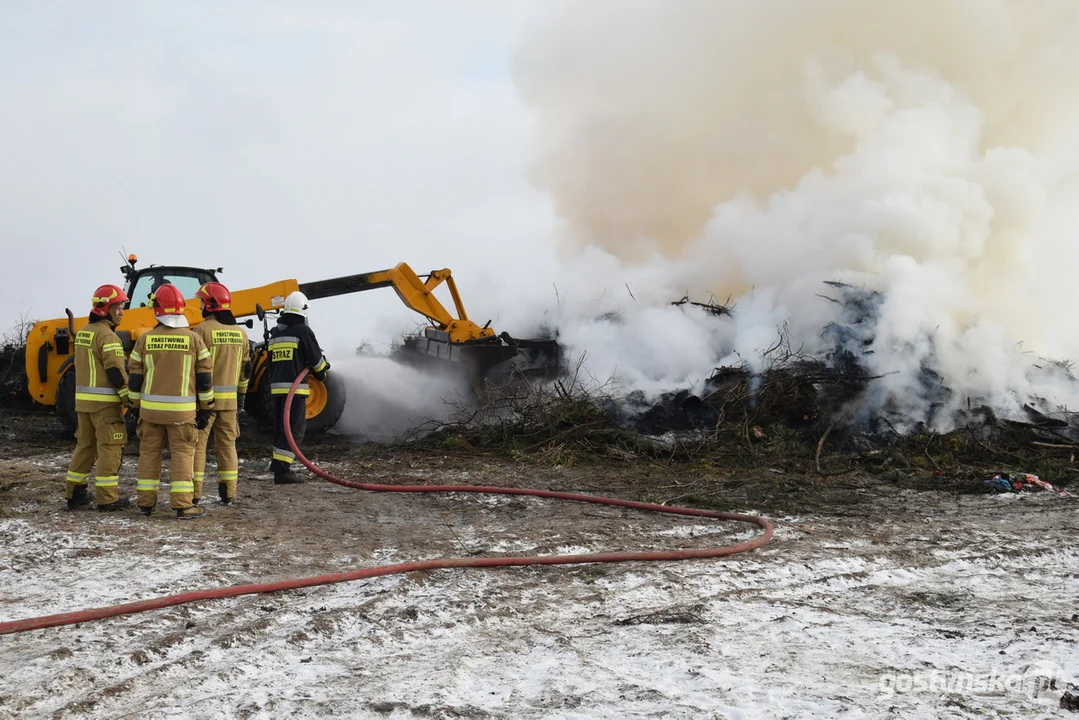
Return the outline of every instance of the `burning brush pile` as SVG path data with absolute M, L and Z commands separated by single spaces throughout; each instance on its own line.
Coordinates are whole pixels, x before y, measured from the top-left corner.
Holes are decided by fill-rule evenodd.
M 1000 417 L 993 408 L 972 398 L 958 398 L 931 361 L 922 362 L 916 378 L 923 416 L 913 420 L 904 404 L 880 387 L 887 374 L 874 369 L 874 331 L 883 296 L 879 293 L 832 281 L 823 297 L 837 305 L 835 319 L 822 329 L 825 351 L 811 354 L 793 346 L 785 329 L 755 363 L 714 367 L 700 392 L 680 391 L 651 397 L 640 391 L 619 393 L 607 386 L 585 386 L 579 368 L 561 380 L 540 386 L 523 382 L 510 387 L 490 388 L 479 403 L 463 403 L 453 421 L 427 424 L 414 433 L 458 447 L 503 448 L 516 453 L 535 453 L 557 463 L 569 453 L 582 452 L 626 458 L 642 456 L 690 459 L 709 452 L 751 453 L 782 438 L 787 452 L 797 443 L 800 468 L 823 473 L 821 456 L 824 449 L 888 465 L 915 446 L 916 463 L 938 473 L 955 463 L 967 466 L 985 461 L 984 472 L 1025 463 L 1021 453 L 1030 449 L 1054 455 L 1054 471 L 1070 471 L 1079 438 L 1079 414 L 1051 406 L 1045 398 L 1031 397 L 1023 404 L 1022 417 Z M 717 303 L 692 303 L 685 297 L 673 305 L 691 305 L 716 317 L 729 316 L 733 309 Z M 1033 369 L 1075 381 L 1066 364 L 1046 363 Z M 934 438 L 950 437 L 937 457 L 928 447 Z
M 859 447 L 883 446 L 909 435 L 983 424 L 996 415 L 991 407 L 968 397 L 957 403 L 956 395 L 930 360 L 919 363 L 916 393 L 926 408 L 924 418 L 912 419 L 895 397 L 877 389 L 874 384 L 889 375 L 872 371 L 874 331 L 883 297 L 880 293 L 830 281 L 831 295 L 819 295 L 840 306 L 836 320 L 823 327 L 822 336 L 829 350 L 812 355 L 792 346 L 788 335 L 783 331 L 774 345 L 763 352 L 755 370 L 747 364 L 714 368 L 701 393 L 680 392 L 649 400 L 641 393 L 633 393 L 618 405 L 607 407 L 622 425 L 650 435 L 715 427 L 732 422 L 760 427 L 782 425 L 792 429 L 825 428 Z M 1026 425 L 1048 434 L 1044 439 L 1079 440 L 1079 414 L 1052 405 L 1046 398 L 1031 396 L 1023 405 L 1024 418 L 1008 418 L 1012 424 Z M 1075 384 L 1076 380 L 1066 362 L 1045 361 L 1031 370 Z M 730 308 L 715 303 L 692 303 L 717 315 L 730 314 Z M 687 304 L 685 297 L 674 305 Z

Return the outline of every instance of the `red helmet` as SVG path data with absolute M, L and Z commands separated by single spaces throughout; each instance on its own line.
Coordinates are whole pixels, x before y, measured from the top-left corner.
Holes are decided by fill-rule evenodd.
M 163 315 L 177 315 L 183 313 L 186 302 L 180 290 L 174 284 L 168 283 L 158 288 L 151 296 L 151 303 L 154 309 L 154 313 L 157 318 Z
M 126 302 L 128 299 L 123 289 L 118 286 L 110 284 L 100 286 L 96 289 L 91 300 L 92 307 L 91 314 L 103 317 L 107 316 L 112 306 L 117 303 Z
M 223 284 L 214 281 L 205 284 L 197 291 L 196 296 L 204 302 L 207 311 L 214 312 L 222 310 L 229 310 L 231 307 L 231 293 Z

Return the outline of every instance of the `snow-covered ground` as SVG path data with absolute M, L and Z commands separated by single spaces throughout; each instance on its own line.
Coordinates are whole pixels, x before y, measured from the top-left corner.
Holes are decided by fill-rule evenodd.
M 2 717 L 263 718 L 330 716 L 362 718 L 894 718 L 1070 716 L 1057 707 L 1061 693 L 1079 681 L 1079 557 L 1075 542 L 1077 499 L 1044 494 L 1005 497 L 904 493 L 844 514 L 776 518 L 776 539 L 761 550 L 720 560 L 441 571 L 394 576 L 283 593 L 212 601 L 84 624 L 0 637 Z M 192 538 L 187 523 L 159 523 L 148 530 L 132 513 L 97 517 L 72 514 L 48 524 L 21 518 L 0 519 L 0 620 L 94 607 L 193 589 L 267 579 L 258 539 Z M 447 542 L 435 542 L 422 556 L 462 555 L 462 547 L 481 552 L 553 552 L 592 536 L 588 550 L 719 542 L 746 535 L 744 527 L 665 517 L 629 525 L 625 510 L 589 509 L 599 529 L 559 527 L 558 503 L 539 502 L 529 514 L 489 498 L 453 496 L 425 503 L 468 506 Z M 358 554 L 344 542 L 326 548 L 315 572 L 409 560 L 393 545 Z M 415 497 L 379 495 L 385 505 L 416 503 Z M 1055 688 L 1036 682 L 1038 675 L 1055 675 Z M 559 540 L 567 529 L 581 532 L 572 543 Z

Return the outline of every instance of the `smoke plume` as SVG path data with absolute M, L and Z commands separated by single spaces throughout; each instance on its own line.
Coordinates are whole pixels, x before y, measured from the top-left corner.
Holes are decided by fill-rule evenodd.
M 1030 370 L 1041 359 L 1079 356 L 1073 313 L 1079 299 L 1075 231 L 1079 226 L 1079 42 L 1079 5 L 1072 0 L 913 0 L 899 4 L 843 0 L 741 2 L 722 0 L 577 2 L 554 6 L 520 49 L 513 72 L 520 96 L 538 121 L 542 151 L 533 176 L 565 222 L 563 253 L 567 259 L 560 319 L 564 340 L 588 352 L 597 374 L 617 370 L 638 387 L 690 386 L 717 364 L 760 354 L 785 323 L 795 345 L 823 349 L 821 330 L 839 312 L 822 281 L 837 280 L 883 293 L 866 358 L 872 370 L 885 374 L 877 401 L 900 400 L 913 420 L 924 419 L 929 408 L 919 372 L 928 366 L 954 390 L 953 403 L 986 402 L 1013 413 L 1034 393 L 1051 403 L 1076 404 L 1073 387 Z M 715 318 L 669 306 L 686 292 L 736 301 L 733 318 Z M 621 319 L 596 317 L 597 277 L 610 284 L 606 301 Z
M 449 371 L 442 372 L 428 368 L 421 370 L 383 356 L 367 354 L 333 362 L 333 370 L 345 378 L 347 398 L 344 412 L 336 426 L 338 430 L 363 437 L 368 440 L 385 442 L 399 440 L 423 429 L 423 423 L 443 421 L 451 418 L 462 399 L 468 397 L 468 384 Z

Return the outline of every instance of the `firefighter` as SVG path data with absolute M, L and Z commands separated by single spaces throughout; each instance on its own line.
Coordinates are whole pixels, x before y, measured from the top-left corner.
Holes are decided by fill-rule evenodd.
M 224 505 L 232 505 L 236 495 L 239 464 L 236 449 L 236 441 L 239 435 L 238 414 L 243 409 L 252 363 L 248 336 L 237 324 L 231 309 L 231 293 L 224 284 L 211 282 L 202 286 L 195 295 L 200 299 L 204 320 L 193 328 L 210 352 L 213 364 L 214 410 L 207 427 L 200 429 L 194 459 L 193 502 L 196 506 L 201 501 L 209 437 L 212 429 L 214 436 L 214 451 L 217 462 L 219 500 Z
M 208 426 L 214 403 L 212 355 L 198 334 L 192 331 L 184 314 L 185 298 L 175 285 L 165 284 L 152 295 L 151 302 L 158 324 L 139 338 L 130 356 L 129 375 L 130 395 L 137 411 L 140 443 L 137 486 L 138 505 L 144 515 L 151 515 L 156 506 L 162 467 L 162 452 L 167 442 L 170 453 L 170 504 L 178 519 L 190 519 L 205 515 L 206 509 L 193 504 L 193 461 L 199 430 Z
M 131 505 L 127 498 L 120 498 L 118 488 L 123 449 L 127 442 L 127 431 L 121 408 L 131 406 L 124 348 L 115 330 L 124 313 L 124 303 L 129 299 L 120 287 L 110 284 L 97 287 L 92 298 L 88 323 L 76 334 L 74 346 L 75 354 L 74 368 L 76 383 L 75 408 L 77 415 L 77 444 L 70 462 L 66 478 L 65 495 L 68 510 L 73 510 L 93 502 L 95 497 L 87 492 L 89 475 L 96 462 L 95 488 L 97 508 L 102 511 L 120 510 Z
M 330 367 L 313 332 L 307 324 L 308 299 L 302 292 L 294 291 L 287 296 L 277 324 L 271 332 L 268 347 L 270 357 L 269 378 L 274 407 L 275 431 L 270 469 L 273 473 L 275 484 L 303 483 L 303 479 L 293 474 L 291 467 L 296 458 L 289 446 L 284 430 L 287 421 L 297 446 L 303 440 L 306 424 L 306 398 L 311 394 L 306 379 L 299 385 L 293 398 L 289 420 L 283 416 L 286 397 L 295 379 L 306 366 L 319 381 L 324 381 Z

